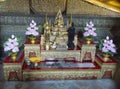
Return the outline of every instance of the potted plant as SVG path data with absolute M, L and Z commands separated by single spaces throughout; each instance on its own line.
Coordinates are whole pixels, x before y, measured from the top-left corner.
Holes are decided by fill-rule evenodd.
M 109 56 L 113 56 L 116 52 L 116 47 L 114 43 L 113 44 L 113 40 L 110 40 L 108 35 L 106 38 L 107 39 L 101 40 L 99 47 L 99 48 L 103 53 L 103 57 L 104 61 L 107 61 L 109 58 Z
M 10 39 L 9 37 L 8 39 L 4 44 L 4 51 L 7 52 L 8 52 L 8 53 L 11 57 L 13 60 L 14 62 L 16 59 L 17 54 L 19 51 L 20 46 L 22 46 L 22 44 L 19 38 L 18 39 L 15 35 L 11 35 Z
M 33 20 L 32 20 L 29 27 L 28 27 L 26 32 L 25 33 L 27 36 L 29 40 L 30 38 L 31 43 L 34 44 L 37 36 L 39 36 L 38 27 L 36 26 L 36 22 Z
M 83 34 L 86 39 L 86 43 L 89 44 L 91 43 L 93 37 L 98 35 L 96 34 L 98 33 L 94 32 L 96 29 L 94 26 L 93 22 L 91 21 L 87 23 L 86 22 L 86 27 L 84 28 L 85 32 Z

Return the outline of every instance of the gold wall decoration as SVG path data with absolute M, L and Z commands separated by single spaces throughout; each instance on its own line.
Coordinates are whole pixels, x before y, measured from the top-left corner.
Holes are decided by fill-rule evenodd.
M 32 0 L 32 6 L 36 12 L 41 13 L 47 13 L 52 14 L 56 14 L 59 9 L 61 9 L 62 12 L 65 11 L 66 0 L 51 0 L 53 1 L 49 0 Z
M 40 44 L 24 44 L 25 46 L 24 51 L 25 49 L 25 58 L 30 56 L 30 52 L 35 52 L 37 57 L 38 56 L 40 55 Z
M 73 57 L 77 60 L 81 59 L 80 58 L 80 50 L 46 50 L 48 51 L 44 50 L 41 50 L 41 59 L 42 61 L 46 59 L 45 58 L 49 57 L 54 58 L 66 58 Z
M 110 10 L 120 13 L 120 2 L 117 0 L 84 0 L 86 1 L 101 7 L 103 7 Z
M 87 55 L 86 53 L 90 53 L 92 63 L 93 62 L 94 62 L 96 50 L 96 45 L 94 44 L 83 44 L 81 48 L 81 54 L 80 61 L 82 62 L 84 60 L 90 60 L 86 58 L 83 58 L 86 56 L 87 58 L 86 54 Z M 89 56 L 89 58 L 90 58 L 90 57 Z
M 2 63 L 4 64 L 3 69 L 4 67 L 4 76 L 5 80 L 22 80 L 22 66 L 23 62 L 19 63 Z M 10 74 L 9 76 L 10 72 L 16 72 L 18 79 L 15 77 L 10 78 Z
M 112 6 L 109 8 L 108 9 L 104 7 L 102 7 L 100 6 L 106 3 L 104 2 L 101 3 L 103 4 L 96 4 L 92 2 L 96 1 L 96 2 L 100 0 L 68 0 L 67 5 L 67 11 L 66 9 L 68 15 L 69 14 L 70 15 L 71 14 L 75 15 L 73 14 L 78 15 L 91 15 L 95 16 L 93 15 L 103 16 L 118 17 L 120 17 L 120 13 L 119 10 L 117 11 L 110 9 Z
M 105 16 L 116 17 L 120 17 L 120 2 L 117 0 L 1 0 L 0 3 L 0 12 L 12 12 L 19 13 L 30 14 L 30 10 L 36 14 L 42 14 L 42 15 L 47 13 L 47 14 L 51 15 L 55 15 L 60 8 L 63 14 L 63 12 L 69 15 L 71 14 L 80 15 L 94 15 Z
M 14 12 L 17 13 L 15 12 L 20 13 L 29 14 L 30 13 L 29 4 L 29 0 L 4 0 L 4 2 L 0 2 L 0 12 Z
M 112 78 L 114 76 L 116 69 L 117 64 L 116 66 L 117 63 L 116 62 L 114 63 L 110 63 L 102 62 L 96 58 L 95 57 L 95 61 L 101 68 L 101 77 L 103 77 L 104 73 L 107 71 L 111 71 L 112 73 Z
M 75 70 L 71 69 L 67 70 L 69 69 L 63 69 L 65 70 L 61 69 L 63 70 L 58 69 L 55 69 L 51 70 L 41 70 L 37 71 L 31 70 L 23 70 L 23 80 L 29 79 L 30 80 L 35 80 L 35 78 L 40 79 L 58 79 L 62 80 L 67 79 L 78 79 L 78 80 L 83 78 L 90 79 L 94 76 L 95 77 L 97 78 L 95 79 L 100 79 L 101 78 L 100 73 L 100 69 L 90 70 L 92 69 L 79 69 Z

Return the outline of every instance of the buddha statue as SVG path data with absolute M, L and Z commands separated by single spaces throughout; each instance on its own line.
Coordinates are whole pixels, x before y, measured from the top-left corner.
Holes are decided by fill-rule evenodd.
M 69 21 L 68 36 L 68 49 L 74 49 L 75 48 L 74 41 L 73 43 L 75 36 L 75 30 L 74 23 L 72 21 L 72 14 Z
M 61 10 L 59 10 L 55 19 L 55 20 L 54 24 L 52 28 L 52 30 L 51 34 L 52 32 L 51 36 L 52 34 L 51 39 L 53 35 L 53 39 L 52 42 L 53 42 L 51 46 L 53 48 L 57 50 L 67 50 L 68 48 L 67 44 L 68 38 L 66 34 L 68 33 L 66 30 L 65 26 L 64 25 L 64 21 L 62 15 Z
M 56 34 L 58 30 L 58 29 L 63 32 L 64 32 L 65 35 L 66 33 L 67 32 L 65 27 L 64 24 L 63 16 L 62 15 L 61 10 L 59 10 L 55 19 L 52 29 L 52 34 L 55 35 L 56 35 Z
M 55 19 L 54 26 L 57 27 L 64 27 L 64 23 L 62 15 L 60 10 L 59 10 Z
M 62 34 L 62 33 L 58 28 L 58 31 L 54 40 L 53 43 L 52 47 L 55 47 L 57 51 L 58 50 L 67 50 L 68 48 L 66 39 L 64 38 L 64 34 Z
M 51 28 L 48 21 L 47 16 L 46 17 L 46 21 L 44 25 L 43 24 L 44 29 L 44 33 L 45 45 L 46 50 L 49 50 L 50 46 L 50 38 L 51 30 L 50 32 Z

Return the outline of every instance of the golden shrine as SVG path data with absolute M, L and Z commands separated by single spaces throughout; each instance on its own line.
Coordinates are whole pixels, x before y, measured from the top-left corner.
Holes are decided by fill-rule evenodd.
M 40 38 L 36 39 L 35 43 L 33 44 L 27 39 L 25 43 L 24 44 L 24 51 L 17 59 L 17 61 L 9 61 L 11 60 L 10 56 L 7 57 L 4 62 L 4 74 L 5 80 L 45 80 L 50 79 L 54 80 L 61 79 L 59 80 L 68 79 L 77 79 L 75 80 L 84 79 L 94 79 L 107 78 L 111 78 L 115 75 L 114 74 L 116 67 L 117 62 L 111 57 L 110 57 L 108 61 L 104 61 L 103 58 L 100 53 L 96 53 L 96 49 L 98 51 L 95 43 L 86 44 L 85 42 L 80 39 L 78 39 L 76 34 L 75 33 L 73 44 L 74 42 L 74 47 L 73 49 L 69 49 L 68 44 L 68 39 L 69 41 L 68 34 L 69 34 L 64 24 L 64 21 L 60 10 L 59 10 L 56 17 L 53 25 L 51 27 L 50 25 L 47 17 L 46 15 L 46 20 L 43 26 L 43 34 L 41 34 Z M 71 20 L 70 23 L 71 24 L 72 24 Z

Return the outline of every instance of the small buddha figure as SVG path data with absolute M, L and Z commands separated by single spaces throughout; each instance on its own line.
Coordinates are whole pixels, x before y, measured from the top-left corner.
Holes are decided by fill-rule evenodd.
M 73 42 L 74 40 L 75 34 L 75 30 L 74 23 L 72 21 L 72 16 L 69 23 L 68 34 L 68 49 L 74 49 L 75 46 Z
M 44 32 L 45 42 L 49 42 L 50 40 L 50 27 L 48 22 L 47 21 L 45 28 L 44 27 Z
M 52 46 L 56 48 L 56 50 L 67 50 L 68 48 L 67 43 L 61 31 L 60 32 L 59 28 L 55 38 Z
M 44 25 L 44 33 L 45 45 L 46 50 L 49 50 L 50 46 L 50 38 L 51 30 L 50 32 L 51 28 L 48 22 L 47 17 L 46 18 L 46 23 Z

